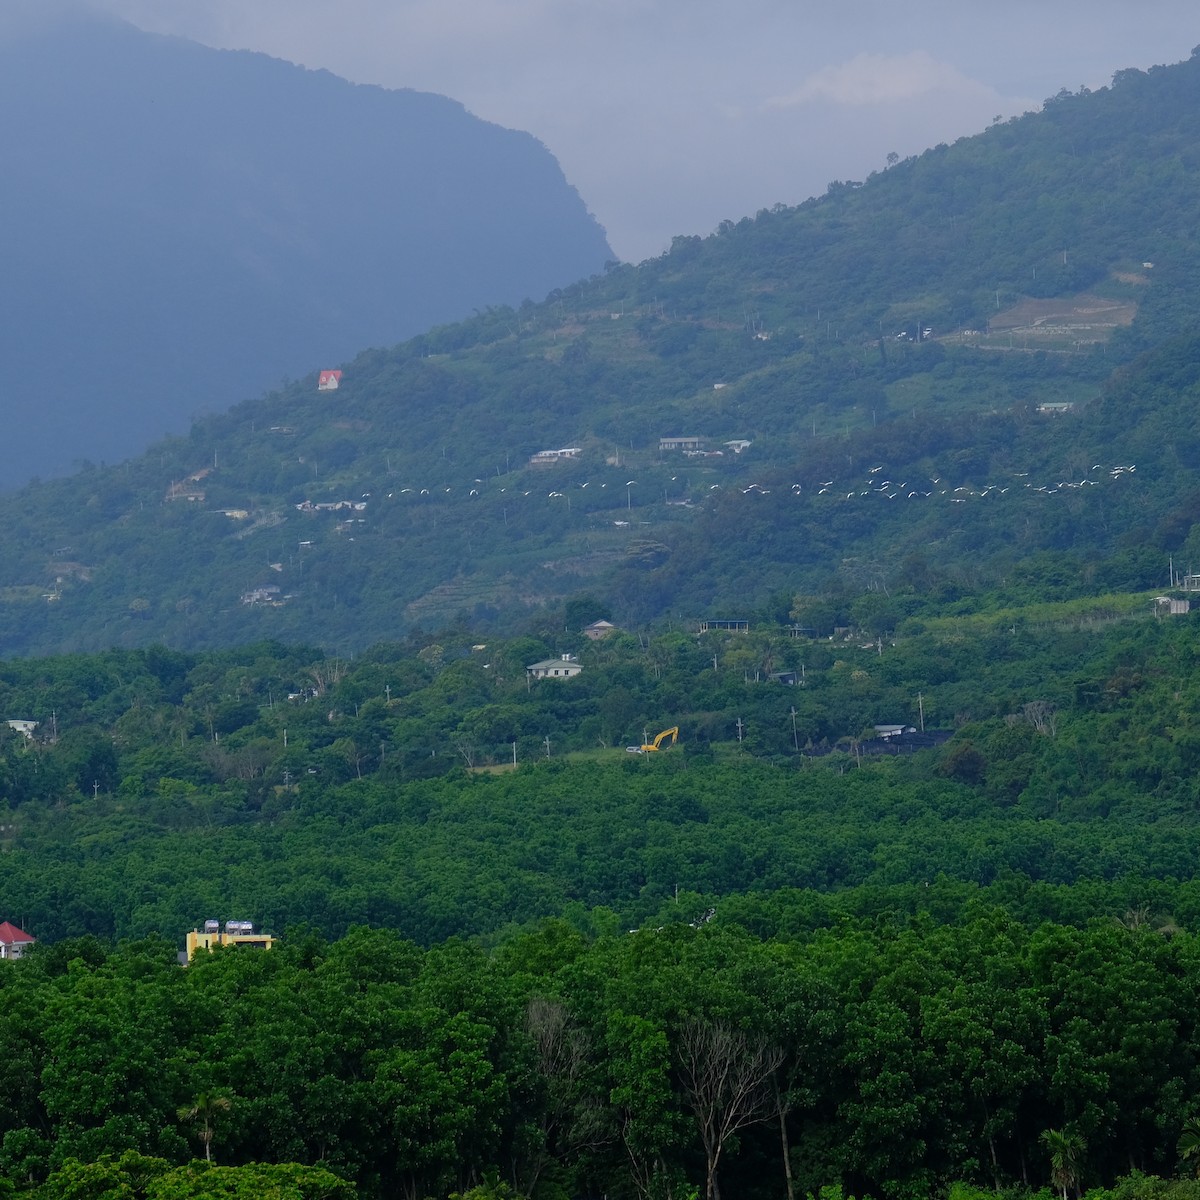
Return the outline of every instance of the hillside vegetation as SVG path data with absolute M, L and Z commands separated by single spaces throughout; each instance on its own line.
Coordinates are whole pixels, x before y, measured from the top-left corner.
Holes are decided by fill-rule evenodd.
M 1156 899 L 1183 920 L 1196 912 L 1197 767 L 1194 617 L 1153 617 L 1150 599 L 1114 597 L 928 621 L 913 614 L 885 641 L 866 629 L 879 610 L 861 606 L 852 639 L 796 639 L 769 625 L 748 634 L 667 634 L 645 641 L 618 634 L 597 643 L 566 635 L 471 646 L 469 635 L 376 648 L 350 662 L 275 645 L 190 657 L 158 649 L 7 663 L 0 674 L 0 703 L 8 720 L 37 721 L 32 731 L 5 730 L 0 779 L 7 800 L 0 910 L 22 915 L 43 937 L 181 935 L 207 907 L 234 906 L 279 929 L 306 921 L 337 937 L 358 921 L 390 926 L 425 944 L 454 935 L 498 936 L 516 926 L 568 913 L 588 932 L 664 919 L 684 892 L 702 907 L 732 895 L 912 886 L 942 878 L 1008 895 L 1012 877 L 1052 886 L 1103 883 L 1091 900 L 1113 915 Z M 571 679 L 528 679 L 525 664 L 575 650 L 583 672 Z M 661 729 L 679 726 L 679 744 L 653 753 L 629 754 Z M 876 725 L 910 726 L 916 733 L 891 743 L 877 736 Z M 1023 917 L 1078 914 L 1033 907 Z
M 1054 97 L 1043 110 L 894 166 L 861 184 L 833 184 L 825 197 L 725 225 L 709 239 L 680 238 L 662 258 L 594 277 L 515 310 L 499 309 L 347 362 L 340 391 L 318 393 L 313 376 L 194 426 L 190 436 L 165 441 L 140 460 L 29 488 L 1 504 L 3 644 L 15 653 L 158 641 L 189 648 L 283 636 L 347 650 L 455 615 L 509 630 L 528 609 L 585 588 L 607 596 L 622 621 L 701 615 L 784 592 L 821 591 L 839 572 L 847 587 L 923 570 L 967 588 L 1004 579 L 1017 561 L 1051 551 L 1079 587 L 1096 573 L 1148 587 L 1153 580 L 1130 549 L 1185 553 L 1197 455 L 1189 316 L 1195 283 L 1198 60 L 1120 76 L 1108 90 Z M 698 435 L 708 456 L 659 450 L 660 437 Z M 578 447 L 578 456 L 533 469 L 531 454 Z

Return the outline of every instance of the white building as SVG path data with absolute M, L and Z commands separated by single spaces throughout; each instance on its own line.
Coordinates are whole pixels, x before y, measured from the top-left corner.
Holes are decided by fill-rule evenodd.
M 583 668 L 573 655 L 565 654 L 557 659 L 548 659 L 527 666 L 527 675 L 532 678 L 569 678 L 579 674 Z

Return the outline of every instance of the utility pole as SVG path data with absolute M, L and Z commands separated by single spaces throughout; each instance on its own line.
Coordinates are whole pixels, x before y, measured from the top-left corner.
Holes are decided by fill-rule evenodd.
M 515 768 L 517 765 L 517 744 L 515 740 L 512 743 L 513 765 Z
M 794 745 L 795 750 L 798 752 L 798 738 L 796 722 L 796 710 L 793 704 L 790 710 Z
M 924 723 L 923 695 L 919 692 L 918 697 L 920 719 L 920 732 L 923 733 L 925 728 Z
M 547 760 L 551 757 L 551 740 L 549 735 L 545 735 L 544 742 Z
M 737 734 L 739 743 L 741 743 L 743 739 L 744 724 L 740 716 L 736 721 Z

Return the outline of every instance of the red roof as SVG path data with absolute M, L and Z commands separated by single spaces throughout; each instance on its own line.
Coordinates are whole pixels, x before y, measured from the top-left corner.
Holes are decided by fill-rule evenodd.
M 322 370 L 319 374 L 318 382 L 319 386 L 326 386 L 332 383 L 335 384 L 342 378 L 342 370 Z
M 21 943 L 34 943 L 35 939 L 8 921 L 3 921 L 0 925 L 0 944 L 9 945 Z

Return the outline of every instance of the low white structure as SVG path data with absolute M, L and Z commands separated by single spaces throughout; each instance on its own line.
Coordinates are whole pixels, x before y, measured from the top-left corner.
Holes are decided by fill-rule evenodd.
M 1156 615 L 1187 615 L 1190 611 L 1190 600 L 1186 598 L 1173 598 L 1165 596 L 1159 596 L 1154 600 Z
M 281 588 L 276 585 L 264 585 L 241 594 L 240 601 L 243 605 L 273 605 L 277 606 L 281 603 L 280 598 Z
M 564 460 L 577 459 L 582 452 L 582 448 L 576 447 L 568 447 L 557 449 L 549 449 L 536 452 L 529 460 L 529 465 L 534 466 L 552 465 Z
M 557 659 L 548 659 L 527 666 L 527 675 L 531 678 L 569 678 L 579 674 L 583 668 L 573 655 L 565 654 Z

